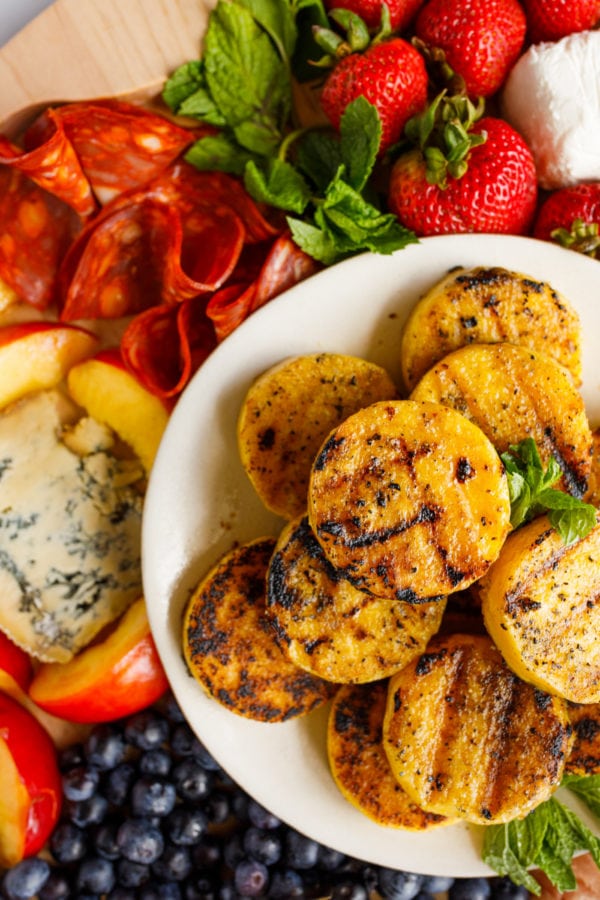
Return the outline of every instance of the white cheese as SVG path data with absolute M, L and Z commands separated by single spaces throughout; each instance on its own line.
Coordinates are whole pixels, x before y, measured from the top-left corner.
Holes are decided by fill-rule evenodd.
M 501 98 L 503 115 L 526 140 L 535 159 L 539 183 L 543 188 L 554 189 L 582 182 L 600 180 L 600 30 L 573 34 L 555 43 L 543 43 L 531 46 L 516 63 L 507 80 Z
M 101 449 L 80 457 L 60 440 L 64 419 L 61 395 L 54 391 L 30 395 L 6 410 L 0 418 L 0 627 L 19 645 L 40 659 L 66 662 L 141 595 L 140 548 L 142 496 L 126 483 L 132 479 L 120 471 L 130 466 Z

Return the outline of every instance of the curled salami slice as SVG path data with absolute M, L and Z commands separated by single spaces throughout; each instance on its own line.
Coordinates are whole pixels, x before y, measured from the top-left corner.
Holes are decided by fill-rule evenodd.
M 252 244 L 272 238 L 282 231 L 282 221 L 267 219 L 265 212 L 249 195 L 240 181 L 225 173 L 216 171 L 208 172 L 199 171 L 184 161 L 179 161 L 167 170 L 148 187 L 153 197 L 171 205 L 176 205 L 184 215 L 198 204 L 226 205 L 235 210 L 243 222 L 246 230 L 246 240 Z
M 73 103 L 47 110 L 29 130 L 25 137 L 26 147 L 53 140 L 53 132 L 64 133 L 72 146 L 95 195 L 103 205 L 120 193 L 147 184 L 172 163 L 195 138 L 194 133 L 177 125 L 166 118 L 133 104 L 111 99 L 89 103 Z
M 205 299 L 193 298 L 174 306 L 167 304 L 149 309 L 135 317 L 124 332 L 121 342 L 121 353 L 127 366 L 147 389 L 158 396 L 167 399 L 177 396 L 184 388 L 192 376 L 216 345 L 214 329 L 205 312 Z
M 251 312 L 255 310 L 284 291 L 313 274 L 320 268 L 319 264 L 295 244 L 290 235 L 286 233 L 276 239 L 257 279 Z
M 46 309 L 56 297 L 59 264 L 80 224 L 80 220 L 71 208 L 43 190 L 39 186 L 16 169 L 0 167 L 0 278 L 16 292 L 21 300 L 41 310 Z
M 119 197 L 113 207 L 107 206 L 72 245 L 61 269 L 63 302 L 61 318 L 66 321 L 91 318 L 109 318 L 136 314 L 150 307 L 164 303 L 175 303 L 216 290 L 231 274 L 241 253 L 245 234 L 244 226 L 238 216 L 227 207 L 197 207 L 183 222 L 178 210 L 139 192 L 128 197 L 128 204 Z
M 28 151 L 23 151 L 3 136 L 0 136 L 0 164 L 20 170 L 41 187 L 69 205 L 83 218 L 95 213 L 97 206 L 90 184 L 83 171 L 77 156 L 63 129 L 59 127 L 43 144 Z
M 317 271 L 318 264 L 295 245 L 290 236 L 286 234 L 279 237 L 268 245 L 262 245 L 265 254 L 259 268 L 250 280 L 240 277 L 243 270 L 242 266 L 236 269 L 236 283 L 228 284 L 212 296 L 207 305 L 207 314 L 213 322 L 218 339 L 222 340 L 244 321 L 251 313 L 276 296 Z M 259 258 L 256 252 L 253 260 L 246 255 L 244 259 L 246 271 L 251 271 Z

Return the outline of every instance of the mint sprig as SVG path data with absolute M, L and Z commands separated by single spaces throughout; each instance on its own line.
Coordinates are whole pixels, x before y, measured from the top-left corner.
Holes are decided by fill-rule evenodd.
M 561 891 L 575 890 L 577 884 L 572 865 L 573 856 L 581 850 L 590 852 L 596 864 L 600 867 L 600 841 L 585 825 L 573 811 L 553 797 L 537 807 L 523 819 L 485 827 L 482 859 L 499 875 L 508 877 L 516 884 L 524 886 L 535 895 L 541 894 L 541 886 L 528 869 L 532 867 L 542 870 L 553 884 Z
M 202 59 L 180 66 L 166 83 L 162 98 L 175 113 L 190 116 L 217 129 L 197 140 L 185 156 L 197 169 L 223 171 L 242 177 L 246 188 L 254 199 L 289 213 L 288 223 L 292 237 L 305 252 L 327 265 L 364 250 L 388 254 L 418 240 L 414 233 L 401 226 L 393 215 L 381 211 L 371 180 L 381 139 L 381 123 L 376 108 L 361 96 L 348 106 L 342 118 L 339 136 L 323 129 L 296 129 L 293 125 L 292 82 L 298 57 L 298 43 L 304 32 L 301 22 L 328 21 L 321 0 L 219 0 L 209 19 Z
M 535 441 L 528 437 L 516 445 L 512 445 L 501 457 L 507 473 L 511 506 L 511 525 L 515 528 L 542 513 L 547 513 L 550 523 L 560 535 L 566 545 L 586 536 L 595 526 L 597 519 L 597 511 L 595 507 L 565 492 L 551 487 L 561 478 L 561 468 L 554 458 L 550 459 L 545 470 Z

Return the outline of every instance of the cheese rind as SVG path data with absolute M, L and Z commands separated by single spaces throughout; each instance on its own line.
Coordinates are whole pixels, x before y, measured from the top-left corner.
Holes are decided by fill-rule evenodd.
M 61 440 L 64 399 L 55 390 L 31 395 L 7 409 L 0 419 L 0 628 L 29 653 L 43 660 L 66 662 L 105 626 L 116 618 L 142 593 L 140 555 L 142 497 L 120 470 L 130 465 L 99 449 L 83 457 L 71 451 Z
M 600 31 L 574 33 L 557 42 L 532 45 L 518 60 L 507 79 L 501 98 L 503 115 L 526 140 L 534 157 L 540 186 L 546 189 L 555 189 L 583 182 L 600 180 Z

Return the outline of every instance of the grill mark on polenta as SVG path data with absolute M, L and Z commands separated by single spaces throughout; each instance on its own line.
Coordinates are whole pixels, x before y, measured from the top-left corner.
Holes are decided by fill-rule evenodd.
M 329 534 L 342 539 L 346 547 L 350 549 L 358 549 L 388 542 L 391 538 L 403 533 L 417 525 L 434 523 L 439 517 L 441 511 L 432 506 L 422 505 L 419 511 L 412 519 L 400 521 L 393 526 L 368 532 L 359 530 L 358 534 L 351 536 L 351 532 L 360 529 L 360 523 L 355 520 L 334 523 L 330 522 L 319 523 L 317 529 L 319 534 Z
M 330 463 L 337 450 L 344 444 L 345 440 L 344 438 L 335 439 L 335 436 L 331 436 L 325 443 L 318 454 L 314 462 L 313 466 L 318 472 L 324 469 L 326 465 Z
M 580 473 L 582 461 L 576 458 L 570 462 L 561 449 L 561 445 L 557 442 L 556 437 L 552 428 L 548 426 L 544 430 L 544 444 L 550 448 L 550 452 L 558 464 L 563 476 L 566 488 L 568 492 L 579 499 L 583 497 L 587 490 L 588 486 L 588 473 Z M 567 449 L 573 450 L 576 448 L 568 447 Z

